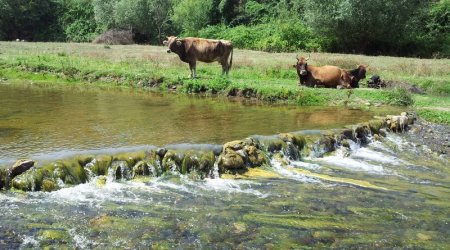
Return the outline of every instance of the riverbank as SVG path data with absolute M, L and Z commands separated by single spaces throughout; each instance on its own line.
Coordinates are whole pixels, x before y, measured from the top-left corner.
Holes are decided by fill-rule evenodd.
M 378 90 L 365 88 L 351 90 L 317 89 L 298 87 L 297 75 L 292 66 L 295 62 L 295 55 L 290 53 L 273 53 L 239 50 L 234 50 L 233 66 L 228 79 L 220 77 L 221 67 L 215 63 L 211 64 L 200 63 L 197 67 L 199 79 L 192 80 L 187 77 L 189 72 L 187 64 L 181 62 L 176 55 L 167 54 L 164 47 L 135 45 L 123 46 L 111 46 L 69 43 L 34 43 L 0 42 L 0 80 L 10 82 L 27 80 L 34 83 L 57 83 L 99 85 L 152 89 L 158 91 L 175 91 L 179 93 L 214 95 L 226 96 L 271 102 L 280 102 L 306 106 L 347 106 L 360 108 L 366 106 L 393 105 L 411 106 L 424 118 L 430 121 L 450 125 L 450 72 L 448 59 L 425 59 L 382 57 L 374 57 L 355 55 L 312 53 L 310 63 L 316 65 L 333 64 L 349 69 L 360 63 L 369 65 L 368 76 L 378 73 L 383 79 L 405 82 L 416 85 L 425 91 L 425 95 L 412 94 L 403 89 Z

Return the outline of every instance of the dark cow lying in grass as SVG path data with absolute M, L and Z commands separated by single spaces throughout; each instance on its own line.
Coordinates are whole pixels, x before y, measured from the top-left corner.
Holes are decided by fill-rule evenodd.
M 311 87 L 341 88 L 351 88 L 351 80 L 350 76 L 348 72 L 336 66 L 332 66 L 328 65 L 319 67 L 317 66 L 308 65 L 307 60 L 308 62 L 309 56 L 306 60 L 303 56 L 299 58 L 297 55 L 297 64 L 293 66 L 296 68 L 299 78 L 299 84 Z
M 217 61 L 222 65 L 223 74 L 227 75 L 232 65 L 233 49 L 232 42 L 225 40 L 216 40 L 190 37 L 182 39 L 172 36 L 162 43 L 168 46 L 167 53 L 173 52 L 179 56 L 180 60 L 189 64 L 191 75 L 190 73 L 191 78 L 196 78 L 196 65 L 197 61 L 209 63 Z
M 367 65 L 359 64 L 361 65 L 357 65 L 357 68 L 352 70 L 349 70 L 348 72 L 350 76 L 351 80 L 351 82 L 350 84 L 352 88 L 359 88 L 359 81 L 366 78 L 366 71 L 368 66 Z

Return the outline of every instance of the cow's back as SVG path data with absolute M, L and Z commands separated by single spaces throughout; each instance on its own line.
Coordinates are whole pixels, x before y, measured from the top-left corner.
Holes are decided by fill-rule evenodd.
M 341 79 L 341 72 L 342 72 L 340 68 L 336 66 L 332 66 L 326 65 L 327 66 L 318 67 L 316 68 L 316 72 L 313 74 L 314 78 L 321 81 L 324 84 L 333 84 L 337 82 Z
M 231 42 L 224 40 L 218 40 L 198 38 L 185 38 L 186 47 L 186 51 L 189 55 L 191 57 L 203 62 L 211 62 L 220 60 L 220 58 L 224 56 L 228 57 L 229 53 L 227 53 L 230 49 L 226 46 L 231 47 Z

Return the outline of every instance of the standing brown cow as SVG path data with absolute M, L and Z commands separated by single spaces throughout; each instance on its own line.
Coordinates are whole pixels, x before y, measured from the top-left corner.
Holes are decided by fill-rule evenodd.
M 180 60 L 189 64 L 192 78 L 196 78 L 196 66 L 197 60 L 203 62 L 209 63 L 217 61 L 222 65 L 222 73 L 227 75 L 232 65 L 233 49 L 231 41 L 223 40 L 216 40 L 190 37 L 182 39 L 180 39 L 174 36 L 170 36 L 162 43 L 168 46 L 167 53 L 173 52 L 179 56 Z
M 297 69 L 297 71 L 300 81 L 299 85 L 305 85 L 309 87 L 315 87 L 338 88 L 351 88 L 350 84 L 352 80 L 348 72 L 336 66 L 330 66 L 328 65 L 319 67 L 317 66 L 308 65 L 307 61 L 309 58 L 300 57 L 296 56 L 297 64 L 293 66 Z

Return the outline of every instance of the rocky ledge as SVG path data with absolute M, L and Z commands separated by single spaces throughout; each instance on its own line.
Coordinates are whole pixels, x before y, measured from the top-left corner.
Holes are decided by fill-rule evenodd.
M 212 178 L 218 178 L 223 174 L 241 174 L 247 172 L 249 168 L 268 166 L 271 158 L 280 156 L 293 160 L 299 160 L 305 156 L 320 157 L 334 151 L 339 147 L 349 147 L 350 140 L 364 145 L 373 140 L 381 140 L 388 132 L 405 133 L 412 138 L 421 132 L 413 132 L 420 127 L 423 131 L 424 125 L 412 125 L 416 119 L 415 114 L 405 113 L 395 116 L 376 117 L 365 123 L 348 126 L 342 129 L 323 131 L 311 134 L 293 133 L 284 133 L 268 137 L 252 137 L 225 143 L 220 149 L 213 148 L 198 150 L 177 150 L 161 148 L 138 152 L 126 153 L 115 155 L 85 155 L 67 160 L 60 160 L 47 165 L 36 167 L 33 160 L 20 160 L 10 168 L 0 168 L 0 189 L 13 189 L 25 191 L 52 191 L 65 187 L 84 183 L 97 176 L 104 176 L 116 180 L 126 180 L 135 178 L 139 176 L 160 176 L 166 174 L 183 174 L 195 179 Z

